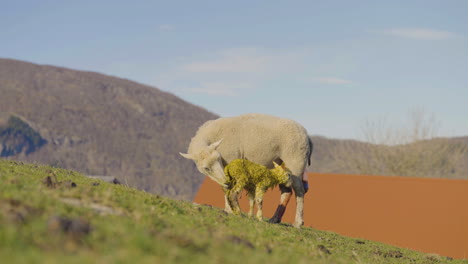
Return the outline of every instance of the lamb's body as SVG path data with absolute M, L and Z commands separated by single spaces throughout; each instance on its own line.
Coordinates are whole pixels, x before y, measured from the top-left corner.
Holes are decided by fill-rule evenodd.
M 286 168 L 276 165 L 274 169 L 269 169 L 266 167 L 244 159 L 235 159 L 226 166 L 224 170 L 227 180 L 226 184 L 229 186 L 224 189 L 230 206 L 233 210 L 235 214 L 239 214 L 240 210 L 237 198 L 238 195 L 244 188 L 247 192 L 250 204 L 249 216 L 253 216 L 254 202 L 257 204 L 257 217 L 259 220 L 263 220 L 262 206 L 264 193 L 270 188 L 272 188 L 280 184 L 290 187 L 292 183 L 290 176 L 290 174 Z
M 194 160 L 200 172 L 210 177 L 221 185 L 227 180 L 222 170 L 226 165 L 235 159 L 246 159 L 272 169 L 273 160 L 280 164 L 284 162 L 291 171 L 294 191 L 296 196 L 296 215 L 295 226 L 303 225 L 303 203 L 304 187 L 302 183 L 302 177 L 312 151 L 312 144 L 305 129 L 295 121 L 262 114 L 246 114 L 242 116 L 221 118 L 207 122 L 200 127 L 189 145 L 188 154 L 181 154 L 185 157 Z M 280 205 L 271 222 L 279 222 L 291 195 L 291 189 L 280 185 L 282 193 Z M 226 210 L 229 210 L 227 202 L 226 197 Z

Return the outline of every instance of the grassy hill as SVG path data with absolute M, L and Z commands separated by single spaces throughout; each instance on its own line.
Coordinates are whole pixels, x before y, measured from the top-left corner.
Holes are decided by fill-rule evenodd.
M 202 123 L 217 116 L 201 108 L 184 101 L 173 95 L 158 89 L 127 80 L 92 72 L 85 72 L 0 58 L 0 157 L 23 161 L 38 162 L 75 170 L 88 175 L 111 175 L 132 186 L 149 192 L 167 195 L 175 198 L 191 200 L 202 181 L 203 177 L 196 169 L 192 162 L 187 161 L 178 154 L 187 150 L 190 139 Z
M 122 185 L 116 185 L 90 179 L 76 172 L 57 168 L 0 159 L 0 259 L 5 263 L 230 263 L 468 263 L 468 261 L 456 260 L 431 254 L 425 254 L 365 240 L 343 237 L 333 233 L 321 231 L 310 228 L 296 229 L 286 224 L 274 225 L 244 217 L 228 215 L 218 209 L 183 201 L 178 201 L 141 191 Z

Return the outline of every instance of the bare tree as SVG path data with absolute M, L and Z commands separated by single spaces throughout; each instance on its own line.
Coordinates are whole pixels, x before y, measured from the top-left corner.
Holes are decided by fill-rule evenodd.
M 339 160 L 338 164 L 343 172 L 373 175 L 408 176 L 444 178 L 458 178 L 463 176 L 458 173 L 457 168 L 462 158 L 468 156 L 468 145 L 445 138 L 437 137 L 440 123 L 433 114 L 429 115 L 422 109 L 414 109 L 409 112 L 407 125 L 400 128 L 389 126 L 386 117 L 376 121 L 367 121 L 362 128 L 365 144 L 359 144 L 349 141 L 344 141 L 334 151 L 334 158 Z

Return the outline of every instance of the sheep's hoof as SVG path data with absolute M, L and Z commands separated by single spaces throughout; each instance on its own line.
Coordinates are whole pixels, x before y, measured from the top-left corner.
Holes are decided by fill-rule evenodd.
M 296 222 L 292 225 L 296 228 L 301 228 L 304 224 L 304 222 L 302 221 L 298 222 Z
M 275 217 L 271 217 L 273 218 L 270 218 L 268 222 L 271 223 L 276 224 L 281 222 L 281 220 Z
M 269 221 L 271 223 L 280 223 L 286 209 L 286 207 L 284 205 L 280 204 L 275 212 L 275 213 Z

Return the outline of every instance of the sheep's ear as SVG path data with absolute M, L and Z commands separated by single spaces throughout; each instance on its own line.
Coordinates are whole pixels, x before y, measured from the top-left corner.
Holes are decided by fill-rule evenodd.
M 213 149 L 216 149 L 220 144 L 223 140 L 223 139 L 220 140 L 211 144 L 209 147 Z
M 275 162 L 273 160 L 274 167 L 276 168 L 281 166 L 279 165 Z
M 194 156 L 191 154 L 186 154 L 179 152 L 180 155 L 187 159 L 194 160 Z

